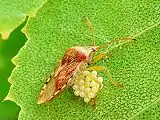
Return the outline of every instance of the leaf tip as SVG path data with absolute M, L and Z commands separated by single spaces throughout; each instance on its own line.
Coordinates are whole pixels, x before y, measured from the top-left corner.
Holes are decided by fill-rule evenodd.
M 13 100 L 9 93 L 8 94 L 4 99 L 2 102 L 7 101 L 8 100 L 13 101 Z
M 11 60 L 13 64 L 17 66 L 18 64 L 18 59 L 17 61 L 18 57 L 16 56 L 18 55 L 14 56 Z
M 1 33 L 2 37 L 3 40 L 7 40 L 10 34 L 10 32 L 3 32 L 5 33 Z

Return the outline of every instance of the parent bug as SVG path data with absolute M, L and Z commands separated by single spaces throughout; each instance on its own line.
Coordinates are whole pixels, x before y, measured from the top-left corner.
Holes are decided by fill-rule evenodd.
M 75 46 L 67 49 L 64 55 L 57 65 L 53 73 L 44 86 L 41 92 L 39 97 L 38 104 L 40 104 L 49 101 L 53 98 L 61 91 L 67 86 L 67 84 L 73 80 L 75 76 L 77 76 L 83 72 L 81 71 L 87 70 L 106 71 L 107 71 L 108 74 L 110 78 L 110 81 L 117 86 L 122 87 L 122 84 L 119 83 L 113 80 L 112 77 L 109 72 L 108 69 L 102 66 L 96 66 L 88 67 L 88 65 L 90 65 L 106 57 L 108 55 L 104 53 L 99 53 L 96 57 L 95 54 L 99 52 L 99 50 L 103 48 L 108 46 L 108 45 L 113 43 L 116 42 L 128 41 L 135 40 L 135 39 L 131 37 L 126 37 L 128 38 L 122 38 L 118 40 L 113 40 L 105 44 L 98 46 L 95 45 L 91 46 L 85 46 L 87 47 L 81 46 Z M 92 32 L 94 32 L 94 30 L 91 23 L 87 17 L 85 17 L 85 19 Z

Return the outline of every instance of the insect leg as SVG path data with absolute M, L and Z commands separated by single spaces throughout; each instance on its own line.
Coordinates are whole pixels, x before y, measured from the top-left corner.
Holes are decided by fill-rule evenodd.
M 98 97 L 94 97 L 93 100 L 93 106 L 95 109 L 96 105 L 96 98 Z
M 96 109 L 96 100 L 97 96 L 93 98 L 92 98 L 90 102 L 90 105 L 94 108 L 92 109 Z
M 88 70 L 92 70 L 101 71 L 105 71 L 108 75 L 111 83 L 115 86 L 120 87 L 118 88 L 123 88 L 125 86 L 123 84 L 118 82 L 118 81 L 113 80 L 113 79 L 110 72 L 109 72 L 108 68 L 101 66 L 93 66 L 86 69 Z
M 99 53 L 96 57 L 95 56 L 91 62 L 91 64 L 95 63 L 103 59 L 108 58 L 112 55 L 110 54 L 108 54 L 104 52 L 101 52 L 103 53 Z

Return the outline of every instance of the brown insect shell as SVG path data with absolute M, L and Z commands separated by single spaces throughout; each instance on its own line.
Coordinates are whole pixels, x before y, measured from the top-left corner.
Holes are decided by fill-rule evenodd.
M 93 57 L 93 56 L 97 51 L 99 47 L 97 46 L 89 46 L 85 47 L 78 46 L 74 47 L 71 47 L 82 53 L 86 56 L 86 62 L 89 63 L 90 63 Z M 84 62 L 85 62 L 85 61 L 84 60 Z
M 60 64 L 49 80 L 44 86 L 41 92 L 39 97 L 38 104 L 40 104 L 49 101 L 54 97 L 62 90 L 66 87 L 68 82 L 70 81 L 71 77 L 74 78 L 74 77 L 79 75 L 85 69 L 92 59 L 93 56 L 96 52 L 98 48 L 98 46 L 91 46 L 85 47 L 78 46 L 70 48 L 65 52 L 65 53 Z M 60 88 L 62 89 L 57 89 L 57 84 L 55 84 L 61 82 L 59 81 L 55 81 L 54 77 L 58 76 L 62 69 L 66 67 L 62 67 L 68 64 L 70 65 L 72 62 L 73 61 L 74 61 L 73 63 L 78 63 L 79 65 L 72 71 L 71 72 L 71 76 L 68 80 L 67 78 L 67 83 L 63 83 L 65 84 Z

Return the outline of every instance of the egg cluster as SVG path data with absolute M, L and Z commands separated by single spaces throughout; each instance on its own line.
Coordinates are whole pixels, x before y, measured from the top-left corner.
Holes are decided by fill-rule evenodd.
M 90 72 L 88 71 L 84 71 L 81 75 L 75 78 L 73 84 L 74 94 L 77 96 L 79 96 L 85 99 L 84 100 L 87 104 L 92 98 L 96 97 L 96 96 L 100 90 L 100 88 L 101 90 L 103 86 L 102 81 L 103 83 L 103 79 L 102 77 L 98 77 L 97 74 L 97 72 L 95 71 Z

